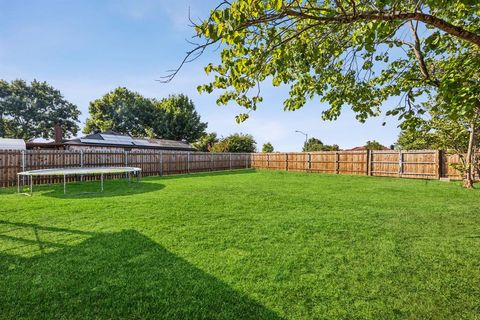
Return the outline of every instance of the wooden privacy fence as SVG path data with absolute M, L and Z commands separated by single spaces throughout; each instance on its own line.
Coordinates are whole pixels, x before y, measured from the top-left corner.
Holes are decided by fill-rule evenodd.
M 406 178 L 429 179 L 449 178 L 454 180 L 461 179 L 461 174 L 451 166 L 460 162 L 460 156 L 455 154 L 446 154 L 439 150 L 402 151 L 388 150 L 366 150 L 364 151 L 331 151 L 300 153 L 260 153 L 252 154 L 251 164 L 252 168 L 258 168 L 282 170 L 327 173 L 396 177 Z
M 162 175 L 236 169 L 251 168 L 251 155 L 247 153 L 213 153 L 169 151 L 147 151 L 143 152 L 131 151 L 120 152 L 116 151 L 82 150 L 32 150 L 20 151 L 0 150 L 0 187 L 6 187 L 16 185 L 18 172 L 30 170 L 54 168 L 122 166 L 141 167 L 143 176 Z M 35 178 L 35 183 L 52 183 L 61 181 L 54 177 Z M 121 178 L 123 174 L 111 174 L 105 178 Z M 96 179 L 91 176 L 86 176 L 81 179 Z M 79 179 L 79 177 L 69 177 L 69 181 Z
M 12 186 L 16 184 L 18 172 L 38 169 L 80 167 L 123 166 L 141 167 L 143 176 L 162 175 L 248 168 L 258 168 L 338 174 L 345 174 L 430 179 L 448 178 L 455 180 L 462 178 L 459 172 L 451 166 L 460 162 L 460 156 L 455 154 L 447 154 L 438 150 L 404 151 L 385 150 L 377 151 L 334 151 L 299 153 L 217 153 L 166 151 L 127 151 L 123 152 L 115 151 L 83 150 L 42 150 L 10 151 L 0 150 L 0 187 Z M 58 178 L 46 177 L 36 179 L 36 183 L 51 183 L 59 181 Z M 121 178 L 122 174 L 110 174 L 105 178 Z M 94 179 L 97 177 L 87 176 L 83 179 Z M 70 177 L 69 182 L 80 177 Z

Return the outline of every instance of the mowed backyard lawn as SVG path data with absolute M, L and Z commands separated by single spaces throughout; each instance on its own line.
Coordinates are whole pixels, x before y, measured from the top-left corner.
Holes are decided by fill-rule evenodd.
M 163 177 L 151 177 L 129 187 L 125 181 L 106 181 L 104 194 L 72 194 L 82 190 L 97 190 L 98 183 L 73 184 L 68 186 L 70 194 L 62 195 L 62 185 L 38 187 L 32 197 L 17 195 L 14 189 L 0 189 L 0 319 L 113 319 L 117 318 L 184 319 L 480 319 L 480 191 L 461 189 L 458 183 L 431 181 L 248 170 L 243 171 Z

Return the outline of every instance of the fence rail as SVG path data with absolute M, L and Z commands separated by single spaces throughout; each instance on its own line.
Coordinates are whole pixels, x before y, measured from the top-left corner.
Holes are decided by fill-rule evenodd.
M 58 168 L 112 166 L 129 166 L 142 168 L 142 176 L 165 175 L 184 173 L 205 172 L 211 171 L 251 168 L 251 155 L 247 153 L 213 153 L 169 151 L 147 151 L 143 152 L 131 151 L 69 150 L 34 150 L 20 151 L 0 150 L 0 187 L 8 187 L 16 184 L 18 172 L 37 169 Z M 60 182 L 57 177 L 42 177 L 34 180 L 36 184 Z M 81 179 L 97 179 L 93 175 L 83 177 L 68 177 L 69 181 Z M 111 174 L 105 178 L 121 178 L 123 174 Z
M 460 156 L 456 154 L 448 154 L 439 150 L 398 151 L 392 150 L 367 150 L 363 151 L 330 151 L 299 153 L 260 153 L 252 154 L 252 168 L 325 173 L 379 176 L 424 179 L 431 179 L 448 178 L 454 180 L 461 179 L 461 175 L 452 165 L 460 162 Z

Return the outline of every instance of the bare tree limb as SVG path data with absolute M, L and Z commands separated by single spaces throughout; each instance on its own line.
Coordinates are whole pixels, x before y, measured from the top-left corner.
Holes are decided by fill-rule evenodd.
M 431 80 L 430 74 L 426 65 L 424 58 L 424 56 L 421 49 L 420 40 L 417 33 L 417 29 L 413 25 L 412 21 L 409 21 L 410 29 L 411 30 L 414 41 L 414 45 L 412 47 L 415 56 L 419 64 L 420 71 L 425 80 Z

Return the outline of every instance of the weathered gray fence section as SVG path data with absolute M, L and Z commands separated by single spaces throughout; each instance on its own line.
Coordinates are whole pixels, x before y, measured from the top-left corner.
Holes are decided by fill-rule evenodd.
M 447 154 L 439 150 L 416 150 L 412 151 L 380 150 L 366 150 L 362 151 L 329 151 L 301 153 L 260 153 L 252 154 L 252 167 L 255 168 L 311 172 L 339 174 L 346 174 L 393 177 L 425 179 L 431 179 L 448 178 L 454 180 L 461 179 L 461 175 L 452 165 L 460 162 L 460 156 L 456 154 Z
M 0 187 L 6 187 L 15 185 L 17 180 L 17 173 L 22 171 L 39 169 L 56 168 L 114 166 L 129 166 L 142 168 L 142 176 L 163 175 L 224 170 L 251 168 L 251 155 L 247 153 L 215 153 L 193 152 L 167 151 L 121 151 L 77 150 L 73 151 L 65 150 L 34 150 L 18 151 L 0 150 Z M 54 183 L 59 178 L 51 177 L 35 179 L 35 183 Z M 71 177 L 70 180 L 83 179 L 95 179 L 96 177 L 87 176 L 83 177 Z M 122 174 L 112 174 L 105 178 L 121 178 Z

